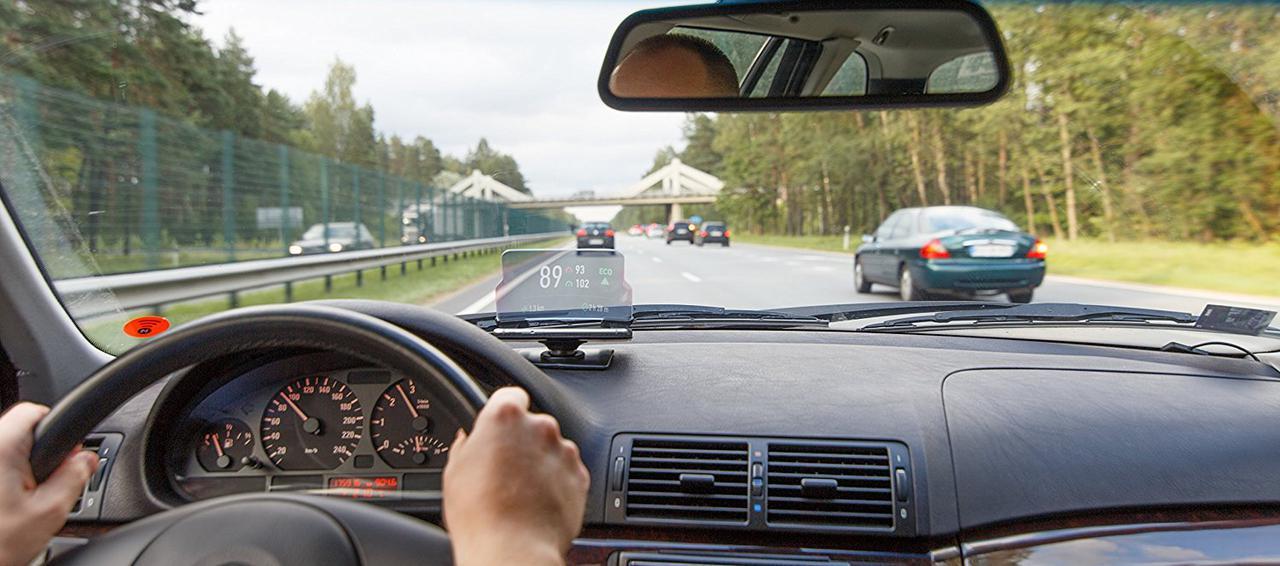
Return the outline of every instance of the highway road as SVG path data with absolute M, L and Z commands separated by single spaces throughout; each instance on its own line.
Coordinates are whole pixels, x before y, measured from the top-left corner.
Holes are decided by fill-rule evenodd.
M 896 288 L 876 285 L 870 294 L 856 294 L 852 284 L 852 255 L 846 254 L 741 244 L 725 247 L 710 245 L 701 248 L 679 241 L 666 246 L 663 241 L 620 235 L 616 244 L 625 257 L 626 277 L 633 289 L 635 304 L 658 303 L 678 303 L 754 309 L 827 304 L 899 301 Z M 1280 309 L 1280 300 L 1140 285 L 1094 281 L 1054 275 L 1050 254 L 1048 281 L 1036 292 L 1035 301 L 1110 304 L 1181 311 L 1198 314 L 1209 302 L 1275 310 Z M 457 313 L 494 311 L 493 290 L 499 280 L 496 275 L 433 305 L 437 308 Z M 983 300 L 1007 300 L 1003 295 Z

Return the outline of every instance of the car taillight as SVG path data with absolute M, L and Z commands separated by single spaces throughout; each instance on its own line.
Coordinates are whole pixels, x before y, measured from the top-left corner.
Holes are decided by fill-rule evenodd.
M 586 230 L 584 229 L 579 229 L 577 232 L 577 236 L 586 236 L 587 234 Z
M 729 237 L 730 235 L 730 231 L 726 229 L 723 234 L 724 234 L 725 237 Z
M 605 231 L 605 236 L 608 237 L 614 237 L 615 233 L 614 229 L 609 229 Z
M 702 231 L 699 233 L 700 237 L 707 237 L 708 233 L 706 231 Z
M 920 251 L 920 256 L 925 259 L 938 259 L 949 258 L 951 257 L 949 252 L 943 244 L 937 238 L 927 243 Z
M 1032 259 L 1046 259 L 1048 248 L 1047 244 L 1040 240 L 1036 240 L 1036 241 L 1028 252 L 1026 257 Z

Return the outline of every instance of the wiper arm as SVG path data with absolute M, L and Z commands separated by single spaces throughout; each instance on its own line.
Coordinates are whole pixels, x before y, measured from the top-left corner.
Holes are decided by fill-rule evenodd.
M 827 327 L 828 321 L 817 317 L 770 310 L 730 309 L 691 305 L 645 305 L 634 307 L 631 328 L 650 328 L 676 326 L 683 327 L 696 326 L 702 328 L 765 327 L 817 326 Z
M 1013 306 L 995 312 L 984 312 L 980 310 L 957 310 L 949 312 L 941 312 L 926 316 L 905 317 L 864 326 L 860 330 L 915 328 L 922 323 L 945 324 L 956 322 L 1084 322 L 1095 321 L 1118 322 L 1168 322 L 1180 324 L 1194 324 L 1197 317 L 1188 313 L 1150 309 L 1063 303 L 1039 303 Z
M 926 312 L 953 311 L 1000 310 L 1013 308 L 1021 305 L 1006 303 L 966 301 L 952 301 L 924 302 L 911 302 L 855 303 L 849 304 L 797 307 L 774 309 L 771 312 L 800 317 L 812 317 L 831 322 L 838 322 Z

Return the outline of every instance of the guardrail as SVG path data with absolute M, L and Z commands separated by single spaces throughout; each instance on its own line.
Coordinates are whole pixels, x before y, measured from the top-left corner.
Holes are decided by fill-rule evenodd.
M 291 300 L 293 282 L 325 277 L 327 284 L 333 275 L 357 273 L 357 285 L 363 284 L 363 271 L 377 268 L 385 280 L 388 267 L 398 264 L 403 275 L 409 262 L 415 262 L 420 270 L 423 260 L 466 254 L 489 251 L 529 242 L 570 235 L 566 232 L 544 233 L 426 244 L 327 254 L 243 261 L 230 263 L 58 280 L 53 283 L 71 314 L 78 319 L 143 308 L 159 309 L 162 305 L 225 294 L 229 296 L 233 308 L 237 303 L 237 292 L 284 284 L 286 301 Z

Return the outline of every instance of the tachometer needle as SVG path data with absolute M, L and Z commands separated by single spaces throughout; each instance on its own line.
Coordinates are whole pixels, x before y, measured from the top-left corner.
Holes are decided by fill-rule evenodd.
M 418 418 L 419 414 L 414 405 L 412 401 L 410 400 L 400 384 L 398 382 L 395 386 L 397 390 L 401 395 L 405 402 L 406 407 L 408 408 L 414 418 Z
M 224 456 L 224 452 L 217 434 L 213 433 L 212 435 L 213 437 L 215 449 L 217 453 L 220 458 Z

